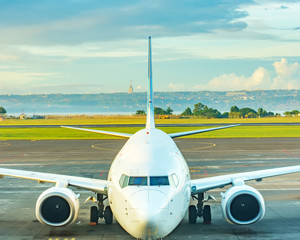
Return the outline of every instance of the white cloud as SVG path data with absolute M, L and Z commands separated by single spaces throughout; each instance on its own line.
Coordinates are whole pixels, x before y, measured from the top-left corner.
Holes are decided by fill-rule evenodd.
M 169 91 L 182 91 L 186 90 L 185 84 L 181 84 L 169 83 L 168 88 Z
M 300 66 L 297 62 L 289 64 L 287 60 L 283 58 L 281 61 L 273 63 L 274 69 L 274 73 L 270 72 L 266 69 L 262 67 L 256 69 L 251 76 L 247 77 L 243 75 L 239 76 L 234 73 L 228 74 L 223 74 L 210 80 L 207 85 L 197 85 L 193 87 L 193 90 L 216 90 L 220 91 L 233 90 L 247 90 L 270 89 L 300 89 L 300 74 L 299 70 Z M 271 75 L 276 75 L 272 79 Z
M 17 56 L 10 55 L 6 55 L 0 54 L 0 60 L 16 60 L 20 58 Z
M 56 73 L 52 73 L 30 72 L 16 72 L 0 71 L 0 87 L 1 91 L 9 93 L 24 93 L 24 89 L 30 92 L 30 88 L 34 85 L 40 84 L 44 81 L 54 77 L 56 78 L 58 77 L 62 77 L 58 74 Z
M 272 87 L 275 88 L 297 89 L 299 89 L 300 87 L 300 66 L 298 62 L 293 63 L 289 64 L 287 60 L 283 58 L 280 62 L 274 62 L 273 64 L 275 71 L 277 75 L 273 80 Z
M 113 58 L 121 58 L 128 57 L 145 56 L 147 53 L 144 51 L 139 51 L 135 50 L 129 46 L 128 47 L 124 47 L 113 48 L 111 43 L 105 42 L 95 42 L 91 43 L 87 43 L 78 45 L 71 46 L 67 45 L 45 46 L 24 45 L 20 46 L 20 50 L 31 54 L 36 55 L 60 57 L 86 58 L 102 57 Z M 118 46 L 117 44 L 114 46 Z
M 274 68 L 276 72 L 279 76 L 287 78 L 291 78 L 294 74 L 296 74 L 300 67 L 298 62 L 296 62 L 292 64 L 288 64 L 288 61 L 284 58 L 282 58 L 281 61 L 275 62 L 273 64 Z

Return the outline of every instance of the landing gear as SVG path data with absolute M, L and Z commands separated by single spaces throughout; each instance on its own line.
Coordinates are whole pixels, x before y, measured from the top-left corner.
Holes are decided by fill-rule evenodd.
M 106 224 L 112 224 L 113 220 L 113 215 L 111 210 L 109 206 L 106 207 L 104 211 L 104 203 L 103 205 L 104 199 L 105 201 L 107 197 L 103 197 L 105 196 L 101 194 L 97 194 L 97 201 L 96 199 L 91 197 L 89 200 L 92 200 L 93 202 L 98 204 L 98 206 L 92 206 L 90 210 L 90 225 L 94 225 L 98 224 L 98 222 L 99 218 L 103 219 L 104 218 Z
M 90 223 L 91 225 L 96 224 L 98 224 L 98 220 L 99 218 L 98 214 L 98 210 L 97 206 L 92 206 L 90 210 Z
M 211 224 L 211 210 L 210 205 L 205 205 L 203 209 L 203 223 L 206 224 Z
M 190 205 L 189 208 L 189 223 L 192 224 L 196 223 L 197 217 L 202 217 L 203 219 L 203 223 L 206 224 L 211 224 L 211 210 L 210 205 L 205 205 L 202 203 L 206 202 L 211 199 L 215 200 L 214 199 L 213 197 L 209 196 L 207 200 L 204 200 L 204 193 L 199 193 L 197 197 L 196 196 L 192 196 L 198 201 L 197 206 L 197 207 L 194 205 Z
M 110 207 L 108 205 L 105 209 L 104 214 L 105 223 L 108 225 L 112 224 L 113 220 L 113 215 Z
M 196 223 L 197 215 L 198 217 L 196 206 L 192 205 L 190 205 L 189 208 L 189 223 L 192 224 Z

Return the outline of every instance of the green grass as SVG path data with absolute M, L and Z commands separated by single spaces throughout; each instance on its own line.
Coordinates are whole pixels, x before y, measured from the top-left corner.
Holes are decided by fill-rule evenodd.
M 63 139 L 116 139 L 117 137 L 75 130 L 62 128 L 0 128 L 0 140 L 30 140 Z M 300 137 L 300 126 L 241 126 L 232 128 L 215 131 L 199 134 L 188 136 L 184 138 L 253 138 L 276 137 Z M 205 127 L 165 127 L 160 129 L 168 133 L 180 132 L 193 130 L 198 129 L 202 129 Z M 142 128 L 133 127 L 129 128 L 119 127 L 117 128 L 101 128 L 101 130 L 121 132 L 128 133 L 135 133 Z M 94 129 L 100 129 L 99 127 Z
M 11 119 L 7 119 L 1 122 L 0 121 L 0 125 L 78 125 L 85 124 L 83 125 L 104 124 L 145 124 L 146 119 L 145 117 L 129 116 L 103 116 L 98 118 L 90 119 L 81 118 L 75 119 L 69 119 L 65 118 L 61 119 L 39 119 L 35 120 L 31 119 L 27 120 Z M 156 119 L 156 124 L 178 124 L 215 123 L 267 123 L 300 122 L 300 117 L 271 117 L 269 118 L 264 118 L 242 119 L 204 119 L 198 118 L 178 119 Z

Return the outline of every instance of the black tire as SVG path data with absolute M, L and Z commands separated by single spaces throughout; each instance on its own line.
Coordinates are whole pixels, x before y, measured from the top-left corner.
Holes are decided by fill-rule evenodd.
M 211 210 L 210 205 L 205 205 L 203 211 L 203 223 L 206 224 L 211 224 Z
M 113 220 L 113 215 L 110 207 L 108 205 L 105 209 L 104 214 L 105 223 L 108 225 L 112 224 Z
M 189 208 L 189 223 L 191 224 L 195 224 L 197 219 L 197 211 L 196 206 L 192 205 L 190 205 Z
M 92 206 L 90 210 L 90 223 L 94 223 L 98 224 L 98 218 L 99 220 L 98 213 L 98 208 L 96 206 Z

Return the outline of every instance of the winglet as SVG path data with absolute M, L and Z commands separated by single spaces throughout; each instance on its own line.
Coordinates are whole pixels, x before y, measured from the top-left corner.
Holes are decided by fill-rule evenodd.
M 154 128 L 155 128 L 154 112 L 153 101 L 153 97 L 152 78 L 152 55 L 151 40 L 151 36 L 149 36 L 148 56 L 148 87 L 147 106 L 147 118 L 146 127 L 147 129 Z

